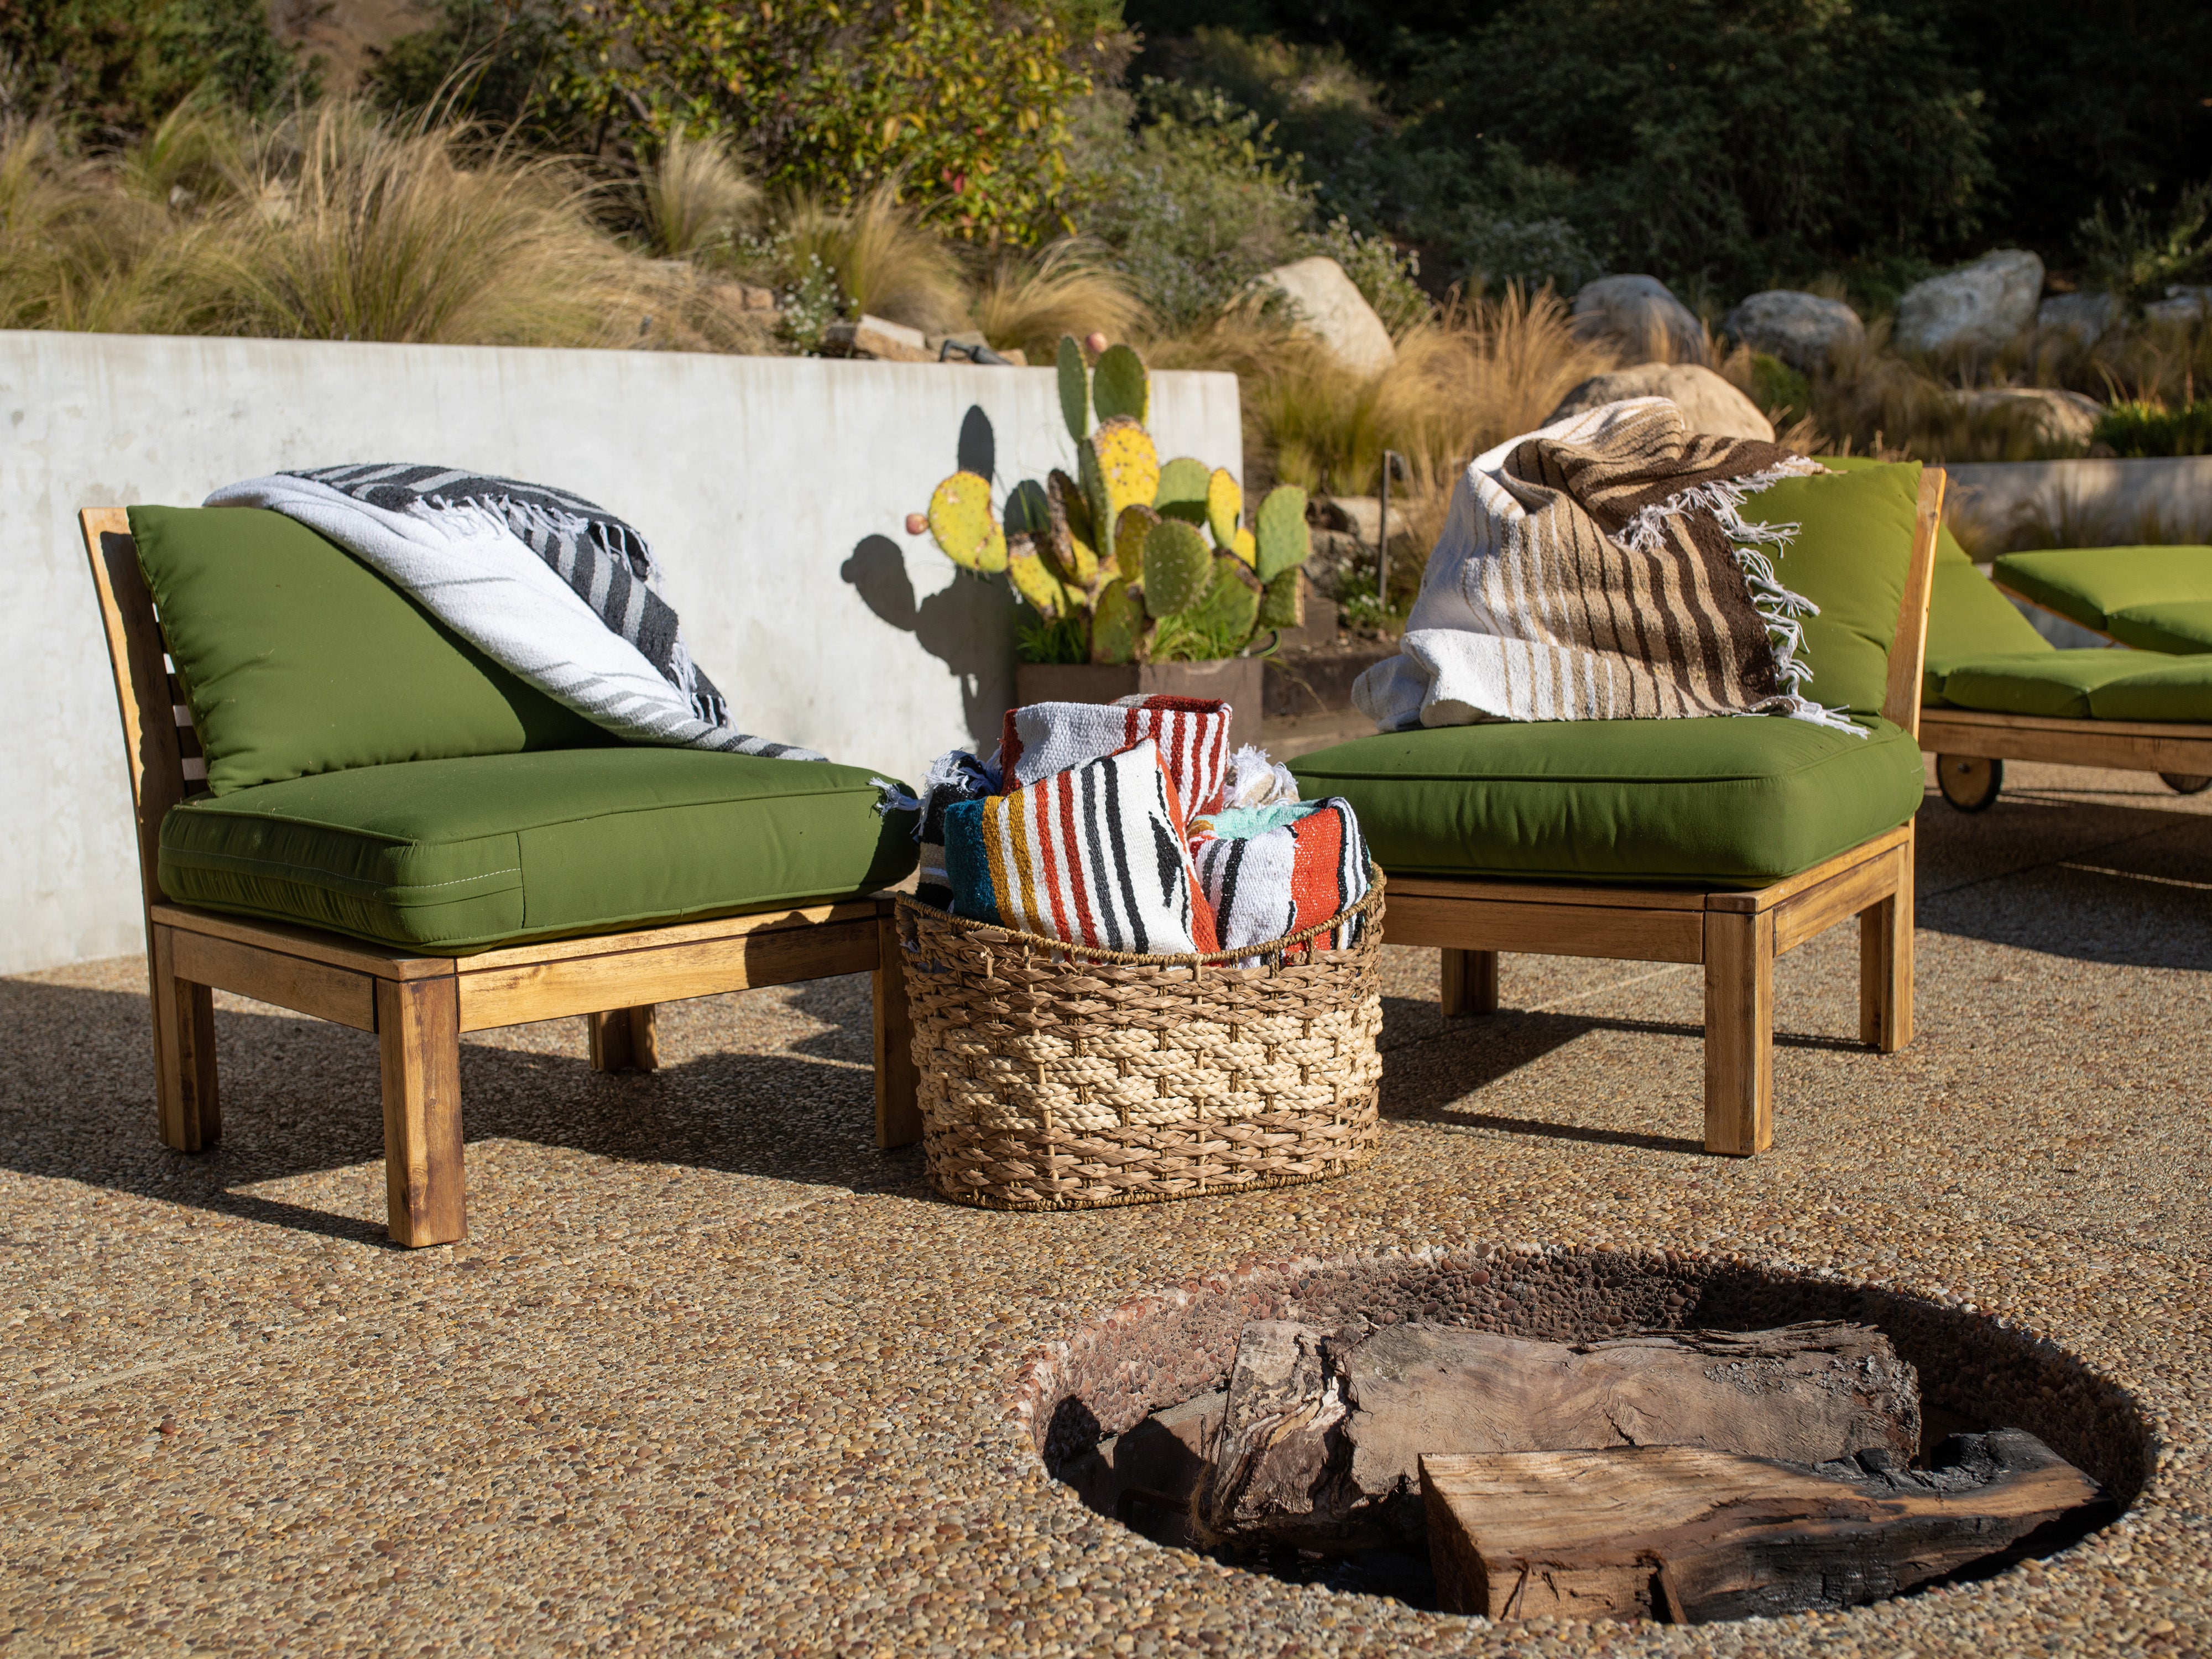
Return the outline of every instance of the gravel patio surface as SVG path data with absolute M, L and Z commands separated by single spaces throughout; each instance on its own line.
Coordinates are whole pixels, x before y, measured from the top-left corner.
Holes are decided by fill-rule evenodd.
M 2177 798 L 2152 777 L 2015 765 L 2002 802 L 1976 818 L 1931 801 L 1921 817 L 1917 1041 L 1888 1058 L 1856 1045 L 1856 930 L 1838 928 L 1778 969 L 1777 1147 L 1753 1161 L 1702 1153 L 1698 969 L 1509 957 L 1498 1018 L 1443 1020 L 1432 951 L 1392 951 L 1381 1154 L 1345 1180 L 1243 1198 L 1055 1217 L 973 1212 L 932 1196 L 918 1149 L 874 1151 L 864 978 L 666 1007 L 656 1077 L 593 1075 L 580 1019 L 469 1038 L 462 1062 L 472 1232 L 460 1246 L 409 1253 L 386 1245 L 375 1039 L 227 997 L 217 1000 L 224 1141 L 197 1158 L 155 1141 L 143 966 L 135 957 L 0 982 L 11 1048 L 0 1104 L 0 1646 L 12 1654 L 749 1652 L 1094 1654 L 1705 1653 L 1857 1656 L 2212 1652 L 2212 795 Z M 1024 1356 L 1146 1291 L 1251 1259 L 1477 1242 L 1733 1251 L 1973 1304 L 2045 1335 L 2131 1391 L 2163 1443 L 2153 1483 L 2123 1521 L 2068 1553 L 1984 1583 L 1840 1614 L 1709 1626 L 1490 1625 L 1232 1571 L 1118 1529 L 1048 1481 L 1007 1413 Z

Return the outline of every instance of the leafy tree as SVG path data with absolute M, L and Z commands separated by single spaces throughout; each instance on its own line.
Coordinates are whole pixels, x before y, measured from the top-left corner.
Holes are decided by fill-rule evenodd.
M 678 130 L 727 136 L 750 152 L 769 185 L 810 189 L 847 202 L 890 179 L 939 227 L 973 238 L 1026 241 L 1064 226 L 1070 105 L 1120 68 L 1111 7 L 1047 0 L 577 0 L 562 29 L 568 62 L 558 94 L 606 125 L 638 125 L 648 137 Z
M 148 131 L 188 96 L 205 89 L 253 110 L 271 106 L 295 72 L 290 52 L 272 35 L 262 0 L 0 0 L 0 57 L 11 69 L 13 101 L 20 107 L 57 106 L 80 113 L 113 133 Z

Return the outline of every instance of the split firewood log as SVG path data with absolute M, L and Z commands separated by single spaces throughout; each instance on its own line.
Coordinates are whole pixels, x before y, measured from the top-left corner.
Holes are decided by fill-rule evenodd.
M 1655 1332 L 1567 1346 L 1456 1328 L 1402 1323 L 1348 1340 L 1293 1322 L 1255 1322 L 1244 1329 L 1194 1513 L 1200 1535 L 1213 1542 L 1274 1540 L 1332 1552 L 1419 1543 L 1425 1527 L 1416 1468 L 1420 1455 L 1666 1444 L 1702 1447 L 1811 1463 L 1879 1449 L 1903 1464 L 1917 1452 L 1921 1427 L 1917 1375 L 1875 1328 L 1827 1321 L 1753 1333 Z
M 1421 1458 L 1420 1469 L 1440 1604 L 1445 1610 L 1492 1618 L 1650 1618 L 1692 1624 L 1862 1605 L 2024 1547 L 2056 1548 L 2110 1519 L 2116 1511 L 2095 1482 L 2025 1431 L 2011 1429 L 1951 1437 L 1924 1471 L 1903 1468 L 1880 1449 L 1814 1467 L 1680 1445 Z

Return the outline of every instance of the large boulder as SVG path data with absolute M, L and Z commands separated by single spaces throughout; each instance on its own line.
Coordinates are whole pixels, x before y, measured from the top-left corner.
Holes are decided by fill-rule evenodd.
M 1668 398 L 1681 407 L 1686 424 L 1694 432 L 1773 441 L 1776 435 L 1772 425 L 1746 395 L 1712 370 L 1695 364 L 1650 362 L 1590 378 L 1572 390 L 1547 418 L 1547 423 L 1609 403 L 1650 396 Z
M 2011 250 L 1990 252 L 1972 264 L 1913 285 L 1899 299 L 1894 327 L 1894 343 L 1906 352 L 1936 356 L 1994 353 L 2010 343 L 2035 319 L 2045 275 L 2042 261 L 2032 252 Z
M 2164 299 L 2143 306 L 2143 317 L 2153 322 L 2185 325 L 2199 322 L 2212 315 L 2212 287 L 2169 285 Z
M 1865 330 L 1858 314 L 1844 302 L 1807 292 L 1771 289 L 1747 296 L 1724 319 L 1723 328 L 1731 336 L 1756 351 L 1767 353 L 1808 374 L 1826 366 L 1834 350 L 1863 343 Z
M 1381 374 L 1395 363 L 1395 348 L 1387 328 L 1355 284 L 1335 259 L 1317 255 L 1271 270 L 1257 280 L 1261 285 L 1275 289 L 1286 297 L 1304 331 L 1318 339 L 1346 368 L 1363 375 Z
M 2066 335 L 2084 349 L 2093 346 L 2120 323 L 2124 308 L 2118 295 L 2104 291 L 2087 291 L 2053 295 L 2041 301 L 2035 319 L 2039 330 Z
M 1623 275 L 1598 278 L 1579 289 L 1571 305 L 1576 332 L 1586 338 L 1607 338 L 1643 357 L 1703 364 L 1707 359 L 1706 339 L 1701 322 L 1661 282 L 1648 275 Z
M 2016 421 L 2044 444 L 2054 447 L 2087 450 L 2095 427 L 2105 412 L 2104 406 L 2081 393 L 2046 387 L 1985 388 L 1954 394 L 1959 405 L 1972 416 L 1995 416 Z

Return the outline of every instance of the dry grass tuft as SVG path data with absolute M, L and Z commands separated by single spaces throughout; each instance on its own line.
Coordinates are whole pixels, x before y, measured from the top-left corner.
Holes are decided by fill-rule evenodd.
M 711 255 L 757 215 L 763 193 L 743 172 L 720 137 L 693 138 L 680 131 L 670 135 L 657 161 L 643 172 L 641 180 L 644 223 L 652 251 L 660 258 L 689 259 Z
M 820 198 L 799 194 L 786 199 L 779 216 L 786 259 L 799 271 L 817 259 L 833 276 L 853 309 L 930 331 L 953 332 L 966 324 L 969 295 L 966 275 L 951 245 L 921 226 L 913 210 L 899 202 L 895 184 L 886 183 L 871 191 L 850 208 L 832 207 Z
M 1140 331 L 1146 320 L 1145 309 L 1126 276 L 1103 263 L 1095 245 L 1079 239 L 1063 239 L 1031 255 L 1007 255 L 991 266 L 979 288 L 973 306 L 974 321 L 994 348 L 1024 349 L 1032 362 L 1048 362 L 1060 336 L 1084 337 L 1094 331 L 1120 340 Z

